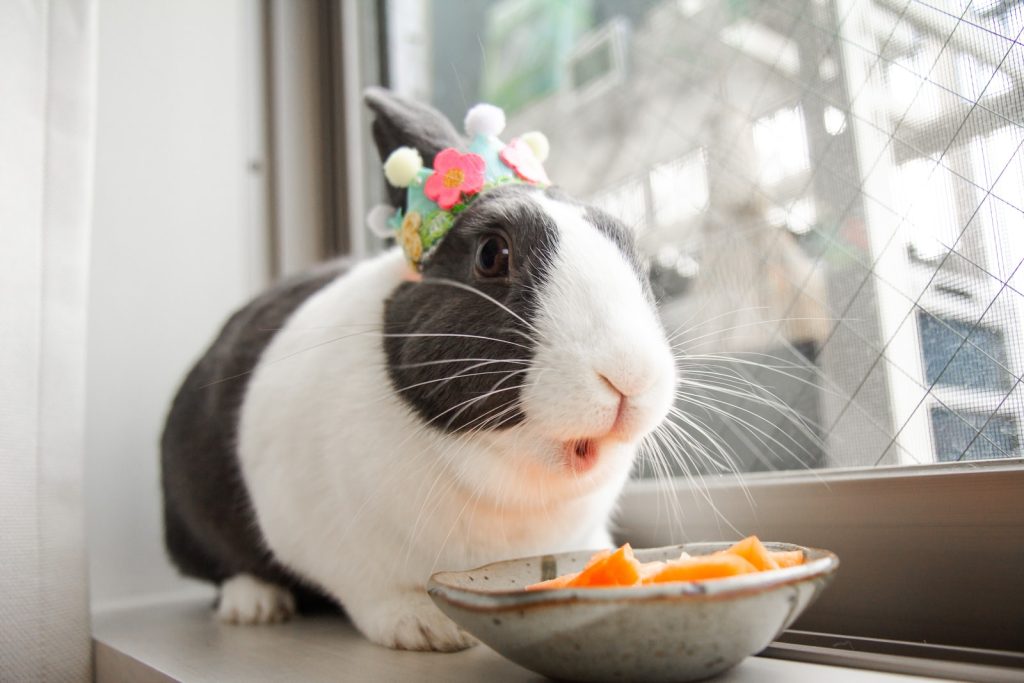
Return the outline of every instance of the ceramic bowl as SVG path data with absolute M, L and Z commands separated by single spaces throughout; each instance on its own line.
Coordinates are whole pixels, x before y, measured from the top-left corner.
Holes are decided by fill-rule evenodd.
M 565 589 L 526 592 L 523 586 L 581 569 L 595 551 L 579 551 L 499 562 L 473 570 L 440 572 L 431 577 L 427 590 L 440 609 L 469 633 L 514 662 L 550 678 L 573 681 L 694 681 L 716 675 L 766 647 L 785 628 L 821 593 L 840 563 L 832 552 L 781 543 L 765 543 L 770 550 L 803 550 L 806 562 L 801 566 L 702 582 L 674 583 L 629 588 Z M 634 551 L 640 561 L 676 559 L 684 550 L 691 555 L 701 555 L 728 548 L 732 543 L 696 543 Z

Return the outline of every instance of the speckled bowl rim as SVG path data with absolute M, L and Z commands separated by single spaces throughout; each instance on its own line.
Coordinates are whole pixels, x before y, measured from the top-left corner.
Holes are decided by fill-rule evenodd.
M 437 572 L 430 577 L 427 586 L 429 594 L 466 609 L 481 611 L 501 611 L 562 604 L 642 602 L 727 600 L 768 591 L 784 586 L 831 576 L 838 568 L 840 559 L 831 551 L 785 543 L 765 542 L 765 546 L 772 550 L 802 550 L 805 554 L 805 563 L 798 566 L 707 581 L 670 583 L 622 588 L 570 588 L 535 591 L 497 589 L 493 590 L 460 587 L 450 582 L 455 578 L 528 562 L 542 564 L 545 560 L 566 558 L 589 551 L 574 551 L 494 562 L 471 570 Z M 732 542 L 711 542 L 707 543 L 691 543 L 636 550 L 639 556 L 669 551 L 699 555 L 729 548 Z

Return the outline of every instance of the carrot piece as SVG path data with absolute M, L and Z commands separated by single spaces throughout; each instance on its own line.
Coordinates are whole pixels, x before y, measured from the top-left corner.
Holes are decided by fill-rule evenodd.
M 665 566 L 657 573 L 645 579 L 644 583 L 660 583 L 680 581 L 694 581 L 721 578 L 754 572 L 758 571 L 748 560 L 735 554 L 721 552 L 667 562 Z
M 646 583 L 650 578 L 658 574 L 666 567 L 668 563 L 664 561 L 650 561 L 652 562 L 641 563 L 639 567 L 639 572 L 642 583 Z
M 796 550 L 794 551 L 769 551 L 770 556 L 774 559 L 780 568 L 803 565 L 804 561 L 803 551 Z
M 579 574 L 579 572 L 564 575 L 548 580 L 543 581 L 526 586 L 526 590 L 530 591 L 537 590 L 553 589 L 569 587 L 571 583 Z
M 551 589 L 569 587 L 574 579 L 579 576 L 581 572 L 575 572 L 573 573 L 561 575 L 552 579 L 535 583 L 527 586 L 525 590 L 536 590 Z M 611 555 L 613 551 L 608 549 L 604 549 L 597 552 L 590 558 L 584 568 L 584 570 L 588 569 L 600 562 Z
M 724 552 L 733 554 L 743 558 L 750 562 L 757 570 L 762 571 L 770 569 L 778 569 L 779 565 L 756 536 L 749 536 L 735 544 Z
M 536 590 L 584 587 L 611 587 L 683 581 L 696 581 L 720 578 L 804 564 L 803 551 L 768 551 L 756 536 L 749 536 L 725 550 L 706 555 L 691 557 L 684 552 L 678 560 L 639 562 L 628 543 L 614 551 L 606 550 L 595 553 L 580 572 L 564 575 L 527 586 L 526 590 Z
M 591 556 L 584 568 L 587 569 L 595 565 L 609 557 L 614 551 L 609 549 L 603 549 Z
M 637 584 L 640 580 L 640 563 L 635 559 L 631 546 L 627 543 L 613 552 L 602 557 L 596 557 L 567 585 L 571 587 L 602 587 L 625 586 Z

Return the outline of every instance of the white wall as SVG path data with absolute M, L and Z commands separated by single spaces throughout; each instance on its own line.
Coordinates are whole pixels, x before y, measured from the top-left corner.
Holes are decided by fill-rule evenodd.
M 262 180 L 248 165 L 261 159 L 258 3 L 241 0 L 103 0 L 99 6 L 98 107 L 94 217 L 88 323 L 86 504 L 93 609 L 187 588 L 170 567 L 163 552 L 157 442 L 168 405 L 181 378 L 229 313 L 264 284 L 265 252 Z

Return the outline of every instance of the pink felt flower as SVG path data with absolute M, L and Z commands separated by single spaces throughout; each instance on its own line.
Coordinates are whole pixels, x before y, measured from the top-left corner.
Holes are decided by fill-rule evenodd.
M 519 138 L 514 138 L 501 151 L 499 155 L 501 160 L 508 166 L 513 169 L 518 176 L 528 182 L 536 184 L 551 185 L 550 181 L 540 161 L 529 146 Z
M 424 194 L 444 210 L 449 210 L 458 203 L 463 195 L 467 196 L 475 194 L 482 189 L 484 182 L 485 160 L 480 156 L 473 153 L 461 154 L 453 148 L 446 148 L 438 153 L 434 160 L 434 171 L 426 181 L 424 187 Z

